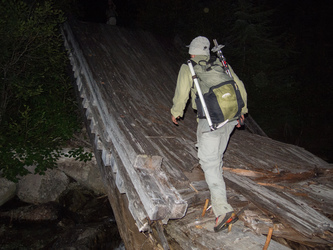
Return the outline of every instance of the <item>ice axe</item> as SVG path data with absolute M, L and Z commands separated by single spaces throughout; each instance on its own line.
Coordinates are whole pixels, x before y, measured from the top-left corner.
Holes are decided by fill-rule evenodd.
M 217 55 L 219 58 L 224 68 L 226 73 L 232 78 L 233 78 L 229 69 L 228 64 L 226 61 L 225 57 L 224 57 L 222 52 L 222 48 L 226 46 L 224 45 L 219 45 L 216 39 L 213 39 L 213 40 L 215 47 L 214 46 L 211 50 L 212 52 L 217 53 Z

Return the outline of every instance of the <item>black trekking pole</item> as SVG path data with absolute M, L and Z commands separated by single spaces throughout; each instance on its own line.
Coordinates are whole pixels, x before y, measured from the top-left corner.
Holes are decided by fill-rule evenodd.
M 233 78 L 229 69 L 228 64 L 226 61 L 225 57 L 224 57 L 221 49 L 226 45 L 219 45 L 216 39 L 213 39 L 213 40 L 215 47 L 214 47 L 210 50 L 215 53 L 217 53 L 217 55 L 219 58 L 222 64 L 225 69 L 225 72 L 232 78 Z

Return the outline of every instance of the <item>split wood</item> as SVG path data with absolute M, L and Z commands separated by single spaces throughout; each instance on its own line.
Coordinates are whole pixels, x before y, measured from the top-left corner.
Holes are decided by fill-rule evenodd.
M 263 248 L 263 250 L 267 250 L 272 236 L 273 230 L 273 228 L 269 228 L 268 234 L 266 240 L 265 244 Z
M 209 199 L 206 199 L 204 207 L 202 213 L 202 218 L 204 216 L 208 206 Z

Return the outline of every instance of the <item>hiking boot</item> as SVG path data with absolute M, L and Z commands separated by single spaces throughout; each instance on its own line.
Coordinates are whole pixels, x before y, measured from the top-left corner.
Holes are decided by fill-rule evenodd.
M 218 232 L 225 229 L 229 227 L 229 225 L 233 224 L 234 223 L 238 220 L 238 217 L 233 211 L 226 213 L 224 217 L 222 216 L 221 215 L 216 218 L 216 224 L 213 231 Z

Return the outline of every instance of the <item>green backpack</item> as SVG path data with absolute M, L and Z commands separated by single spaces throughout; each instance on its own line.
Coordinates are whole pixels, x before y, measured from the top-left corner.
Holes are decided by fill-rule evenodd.
M 227 74 L 222 66 L 216 63 L 216 57 L 212 57 L 208 62 L 203 60 L 196 63 L 191 60 L 195 72 L 198 78 L 200 87 L 211 119 L 213 124 L 219 124 L 228 119 L 230 121 L 238 119 L 240 117 L 242 108 L 245 106 L 238 86 L 234 80 Z M 206 118 L 198 94 L 195 101 L 197 106 L 198 118 L 201 119 Z

